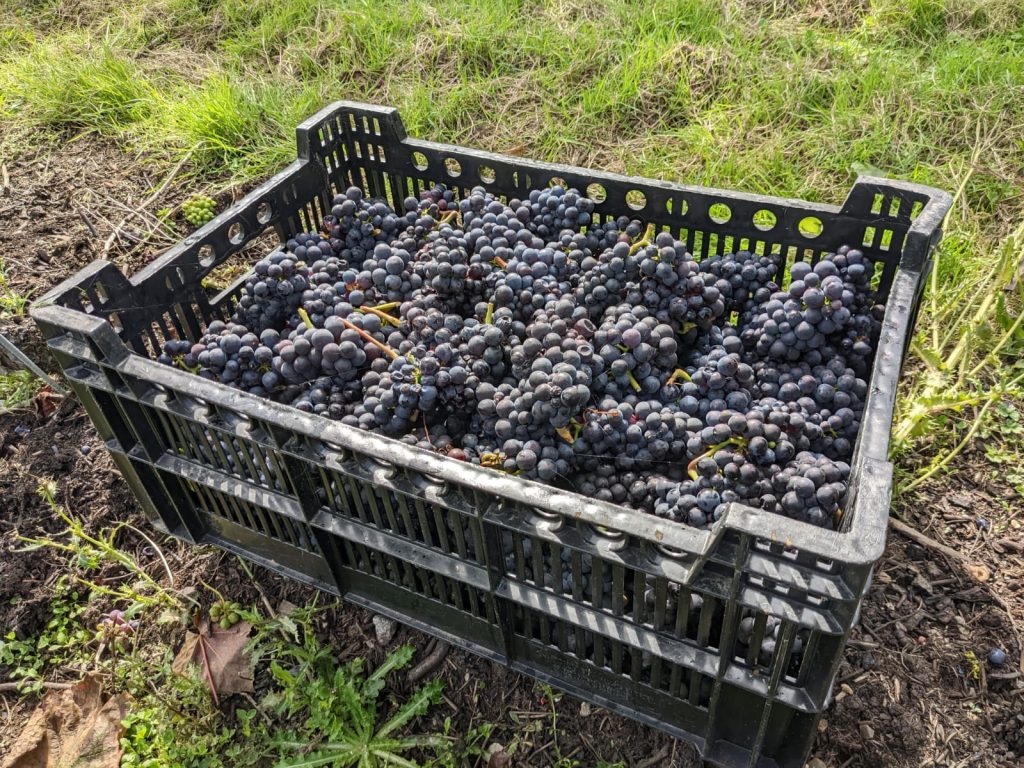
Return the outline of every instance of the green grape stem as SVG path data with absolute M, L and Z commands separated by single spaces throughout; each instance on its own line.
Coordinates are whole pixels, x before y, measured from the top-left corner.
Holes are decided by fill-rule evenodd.
M 678 377 L 687 382 L 693 382 L 691 377 L 683 368 L 676 368 L 666 382 L 666 385 L 670 385 L 674 384 Z
M 399 320 L 389 315 L 378 307 L 360 307 L 358 311 L 365 314 L 369 313 L 379 317 L 384 324 L 389 324 L 397 327 L 401 324 Z
M 713 456 L 717 451 L 730 445 L 746 446 L 746 441 L 744 438 L 734 436 L 720 443 L 713 446 L 703 453 L 697 456 L 688 463 L 687 468 L 687 473 L 691 479 L 695 481 L 699 479 L 699 475 L 696 469 L 697 463 L 704 458 Z
M 655 229 L 654 224 L 649 224 L 641 239 L 632 244 L 629 251 L 629 255 L 633 255 L 641 249 L 652 244 L 655 234 Z

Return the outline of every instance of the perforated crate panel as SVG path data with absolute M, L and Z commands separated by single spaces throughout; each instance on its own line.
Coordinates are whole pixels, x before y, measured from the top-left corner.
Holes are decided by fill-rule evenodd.
M 215 544 L 274 570 L 410 624 L 591 701 L 693 742 L 707 760 L 723 766 L 802 767 L 830 694 L 845 641 L 884 545 L 892 472 L 887 453 L 897 381 L 930 261 L 951 198 L 942 191 L 897 181 L 861 177 L 841 207 L 633 178 L 408 139 L 396 110 L 340 101 L 298 127 L 298 160 L 129 280 L 110 262 L 97 261 L 35 303 L 32 314 L 151 523 L 188 541 Z M 697 258 L 742 249 L 776 256 L 783 284 L 794 261 L 814 261 L 843 244 L 861 246 L 876 262 L 875 285 L 887 304 L 840 529 L 826 531 L 734 503 L 711 531 L 702 531 L 457 461 L 316 417 L 159 364 L 150 357 L 166 337 L 197 339 L 212 320 L 229 318 L 243 280 L 212 296 L 202 279 L 268 230 L 280 238 L 318 226 L 334 194 L 352 184 L 395 205 L 440 181 L 464 195 L 477 184 L 508 199 L 556 182 L 574 186 L 596 199 L 598 218 L 628 215 L 677 235 Z

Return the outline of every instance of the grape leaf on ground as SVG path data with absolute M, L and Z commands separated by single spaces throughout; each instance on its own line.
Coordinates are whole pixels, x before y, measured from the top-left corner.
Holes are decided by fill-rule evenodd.
M 172 665 L 174 671 L 182 675 L 188 675 L 190 665 L 198 666 L 202 677 L 210 687 L 215 702 L 219 703 L 220 696 L 253 691 L 252 659 L 245 650 L 251 627 L 246 621 L 240 621 L 232 627 L 226 630 L 215 624 L 209 624 L 210 631 L 188 632 L 184 643 Z
M 128 711 L 128 700 L 123 694 L 104 699 L 100 683 L 95 678 L 87 678 L 70 689 L 49 692 L 26 724 L 3 764 L 4 768 L 117 768 L 121 755 L 119 740 L 123 731 L 122 722 Z

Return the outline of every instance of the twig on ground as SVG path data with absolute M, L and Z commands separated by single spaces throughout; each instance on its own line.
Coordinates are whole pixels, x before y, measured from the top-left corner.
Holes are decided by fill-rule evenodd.
M 8 190 L 13 190 L 10 183 L 10 179 L 6 163 L 0 163 L 0 192 L 5 192 Z
M 894 517 L 890 517 L 889 524 L 892 529 L 922 546 L 939 552 L 957 562 L 965 564 L 970 562 L 964 554 L 941 543 Z
M 654 766 L 660 765 L 669 757 L 669 751 L 667 746 L 663 746 L 661 750 L 652 756 L 636 763 L 634 768 L 654 768 Z
M 441 663 L 447 655 L 450 646 L 446 641 L 438 640 L 433 651 L 421 662 L 410 670 L 407 676 L 409 684 L 415 684 L 434 671 Z
M 200 631 L 197 643 L 198 642 L 202 655 L 204 672 L 209 685 L 212 697 L 216 706 L 220 704 L 216 685 L 213 679 L 204 636 Z
M 150 196 L 137 206 L 132 213 L 127 214 L 115 228 L 105 242 L 103 252 L 105 256 L 113 246 L 114 241 L 120 237 L 120 231 L 134 215 L 142 215 L 145 209 L 157 199 L 164 192 L 181 170 L 192 155 L 189 150 L 171 170 Z
M 1018 553 L 1024 553 L 1024 542 L 1016 541 L 1004 538 L 996 540 L 993 544 L 994 547 L 1002 548 L 1014 551 Z
M 79 216 L 90 232 L 93 238 L 98 239 L 99 235 L 93 223 L 84 210 L 78 209 L 77 211 Z

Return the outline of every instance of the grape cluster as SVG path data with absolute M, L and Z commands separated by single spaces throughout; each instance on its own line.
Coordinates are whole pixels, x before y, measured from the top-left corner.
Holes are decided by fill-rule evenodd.
M 794 462 L 784 468 L 772 478 L 772 486 L 779 498 L 775 506 L 764 508 L 819 526 L 830 526 L 845 492 L 850 469 L 846 462 L 831 460 L 818 454 L 802 452 L 795 457 Z
M 632 404 L 628 402 L 619 403 L 613 398 L 605 398 L 598 407 L 585 412 L 580 434 L 572 444 L 582 471 L 595 471 L 612 461 L 616 467 L 625 470 L 645 470 L 658 469 L 664 473 L 674 465 L 680 470 L 685 464 L 687 445 L 695 425 L 680 409 L 656 400 L 645 400 Z
M 712 256 L 701 261 L 699 266 L 701 271 L 716 278 L 716 286 L 725 298 L 725 307 L 727 312 L 745 315 L 767 301 L 780 288 L 774 281 L 778 267 L 777 261 L 770 256 L 759 256 L 748 251 L 740 251 L 733 254 Z
M 627 218 L 595 220 L 596 204 L 575 190 L 555 187 L 505 201 L 479 187 L 464 195 L 437 185 L 401 202 L 398 211 L 353 187 L 337 196 L 317 231 L 296 233 L 259 262 L 240 287 L 231 322 L 213 321 L 198 340 L 166 340 L 158 359 L 212 380 L 456 459 L 577 490 L 590 497 L 700 528 L 712 526 L 734 501 L 828 528 L 840 520 L 853 448 L 863 416 L 868 373 L 882 313 L 870 286 L 875 265 L 861 250 L 847 248 L 792 267 L 781 290 L 781 256 L 743 251 L 696 260 L 674 236 Z
M 440 308 L 448 312 L 469 314 L 479 303 L 485 303 L 485 284 L 492 270 L 493 255 L 488 261 L 478 252 L 471 255 L 463 245 L 450 245 L 446 239 L 438 236 L 430 239 L 417 253 L 413 267 L 413 274 L 422 286 L 428 288 L 427 300 L 424 306 Z
M 221 321 L 212 321 L 204 334 L 194 345 L 186 341 L 170 340 L 164 343 L 160 360 L 197 373 L 205 378 L 234 386 L 254 394 L 265 395 L 268 390 L 262 384 L 263 373 L 268 370 L 273 358 L 272 350 L 244 326 L 234 323 L 226 324 Z
M 579 231 L 590 224 L 595 205 L 593 201 L 581 195 L 575 190 L 567 190 L 559 185 L 546 190 L 533 190 L 517 210 L 517 216 L 528 225 L 533 232 L 544 239 L 551 239 L 565 230 Z
M 761 358 L 819 363 L 830 358 L 829 341 L 838 336 L 849 343 L 850 351 L 860 356 L 870 354 L 871 338 L 878 330 L 868 295 L 870 291 L 870 275 L 866 258 L 860 250 L 842 249 L 841 253 L 820 260 L 813 267 L 805 262 L 794 263 L 790 271 L 791 282 L 787 290 L 773 293 L 768 301 L 760 306 L 743 333 L 744 342 Z
M 278 250 L 256 263 L 252 273 L 245 279 L 233 318 L 236 324 L 244 325 L 258 333 L 268 329 L 279 328 L 293 316 L 303 301 L 303 296 L 310 287 L 310 271 L 296 251 L 307 251 L 305 244 L 319 236 L 301 234 L 296 238 L 289 241 L 286 250 Z M 319 248 L 313 245 L 313 249 L 319 254 Z M 297 239 L 302 238 L 302 245 Z
M 707 331 L 717 319 L 725 314 L 726 304 L 721 291 L 712 275 L 702 272 L 699 266 L 687 252 L 683 242 L 675 240 L 670 233 L 662 232 L 651 242 L 645 239 L 646 245 L 637 253 L 640 277 L 637 286 L 639 297 L 629 291 L 626 296 L 634 303 L 639 303 L 652 310 L 659 320 L 677 322 L 684 333 L 694 328 Z
M 412 210 L 408 210 L 408 200 L 405 206 L 407 210 L 402 216 L 392 210 L 384 201 L 368 201 L 359 187 L 350 187 L 341 195 L 336 196 L 333 200 L 330 214 L 325 218 L 322 230 L 325 236 L 340 243 L 339 255 L 352 267 L 360 267 L 365 258 L 372 253 L 377 243 L 388 243 L 401 232 L 416 222 L 418 205 Z
M 192 197 L 182 204 L 182 215 L 188 223 L 195 227 L 203 226 L 214 218 L 216 211 L 216 204 L 214 200 L 208 196 L 200 194 Z
M 593 338 L 595 348 L 606 366 L 606 374 L 599 378 L 597 389 L 598 393 L 624 398 L 630 390 L 639 394 L 652 395 L 660 390 L 665 377 L 675 369 L 678 359 L 677 327 L 660 321 L 642 305 L 622 304 L 608 309 Z

